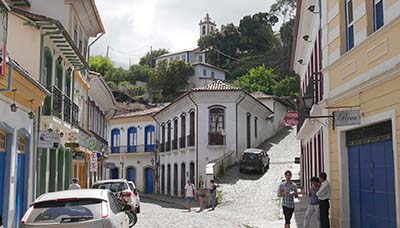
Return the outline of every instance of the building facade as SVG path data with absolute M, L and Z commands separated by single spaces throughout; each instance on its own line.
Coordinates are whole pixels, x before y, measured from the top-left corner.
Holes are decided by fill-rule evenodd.
M 90 149 L 89 142 L 92 136 L 88 128 L 89 116 L 89 90 L 90 86 L 87 60 L 88 52 L 88 37 L 95 37 L 100 33 L 105 32 L 93 1 L 67 1 L 59 0 L 50 2 L 40 1 L 18 2 L 10 1 L 12 18 L 9 25 L 13 27 L 14 33 L 10 34 L 13 38 L 10 44 L 10 50 L 22 64 L 26 64 L 28 70 L 32 70 L 35 77 L 51 94 L 46 98 L 44 107 L 39 110 L 38 132 L 59 133 L 60 141 L 59 146 L 52 148 L 39 148 L 37 152 L 38 180 L 36 196 L 46 192 L 67 189 L 73 176 L 80 177 L 82 187 L 87 187 L 90 180 L 89 165 L 89 157 L 94 152 Z M 22 41 L 26 36 L 32 38 L 30 43 Z M 26 56 L 32 56 L 32 61 Z
M 154 115 L 157 125 L 157 139 L 159 146 L 158 180 L 160 193 L 169 195 L 180 196 L 184 194 L 184 188 L 186 181 L 190 179 L 194 184 L 201 180 L 207 180 L 206 171 L 206 166 L 221 158 L 230 157 L 236 161 L 246 148 L 256 147 L 273 135 L 273 124 L 270 118 L 273 112 L 258 100 L 244 90 L 229 86 L 220 81 L 214 81 L 205 87 L 193 89 L 180 97 Z
M 142 111 L 138 111 L 115 115 L 110 121 L 109 134 L 109 150 L 108 167 L 106 177 L 110 179 L 116 179 L 123 178 L 134 182 L 137 189 L 147 194 L 155 193 L 155 173 L 154 168 L 156 160 L 156 123 L 152 117 L 153 114 L 161 109 L 156 107 L 154 108 L 149 108 Z
M 35 79 L 39 74 L 34 75 L 26 69 L 30 68 L 18 62 L 10 54 L 6 55 L 7 41 L 11 40 L 8 21 L 12 16 L 7 3 L 0 1 L 0 24 L 2 25 L 0 33 L 1 49 L 2 56 L 0 69 L 0 111 L 1 115 L 0 122 L 0 186 L 0 214 L 3 219 L 3 223 L 5 227 L 18 227 L 18 223 L 31 202 L 35 199 L 36 166 L 35 141 L 37 134 L 36 130 L 38 109 L 42 106 L 45 98 L 50 93 Z
M 308 9 L 311 5 L 315 7 L 315 12 L 319 9 L 319 1 L 304 1 L 298 1 L 298 5 L 296 17 L 294 42 L 291 66 L 293 70 L 297 73 L 300 79 L 299 116 L 299 122 L 297 128 L 298 132 L 297 137 L 301 142 L 301 184 L 307 193 L 309 190 L 309 183 L 312 176 L 318 176 L 320 172 L 324 171 L 329 172 L 329 169 L 325 169 L 328 165 L 329 154 L 324 145 L 328 145 L 328 137 L 324 137 L 327 133 L 330 126 L 328 122 L 329 118 L 314 119 L 307 117 L 314 116 L 328 116 L 327 110 L 325 109 L 326 105 L 323 101 L 325 95 L 323 83 L 324 83 L 324 75 L 322 71 L 323 63 L 321 31 L 321 18 L 319 13 L 312 12 Z M 310 97 L 313 101 L 311 107 L 306 107 L 303 101 L 306 97 Z
M 323 146 L 327 149 L 328 162 L 324 169 L 328 171 L 332 189 L 331 202 L 331 222 L 333 227 L 359 227 L 374 226 L 399 227 L 400 218 L 399 173 L 399 157 L 398 142 L 400 138 L 399 131 L 399 93 L 400 89 L 399 60 L 400 45 L 397 39 L 400 29 L 400 1 L 378 0 L 372 1 L 335 0 L 331 1 L 321 1 L 321 6 L 312 1 L 301 1 L 308 4 L 300 4 L 305 9 L 314 4 L 314 12 L 318 12 L 321 19 L 321 28 L 322 70 L 324 85 L 324 96 L 323 100 L 328 116 L 332 116 L 337 110 L 352 110 L 360 113 L 356 117 L 360 119 L 359 124 L 355 125 L 330 127 L 323 137 L 328 139 L 328 143 Z

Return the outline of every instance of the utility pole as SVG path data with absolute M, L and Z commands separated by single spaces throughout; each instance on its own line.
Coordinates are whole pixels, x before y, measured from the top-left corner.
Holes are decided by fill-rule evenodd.
M 109 55 L 109 45 L 107 45 L 106 57 L 110 56 Z

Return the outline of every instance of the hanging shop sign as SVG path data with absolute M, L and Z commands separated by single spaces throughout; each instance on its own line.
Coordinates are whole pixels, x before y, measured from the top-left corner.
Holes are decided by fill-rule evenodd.
M 58 133 L 51 133 L 44 131 L 39 133 L 39 141 L 38 146 L 39 148 L 56 149 L 59 147 L 60 141 L 60 134 Z
M 98 168 L 98 166 L 97 153 L 91 153 L 90 156 L 90 172 L 97 172 Z
M 287 112 L 285 116 L 284 115 L 284 119 L 286 126 L 297 126 L 298 122 L 298 112 Z
M 86 141 L 86 147 L 91 150 L 96 150 L 97 142 L 96 138 L 92 137 L 90 139 L 89 137 Z
M 360 110 L 347 110 L 343 111 L 337 111 L 333 112 L 334 124 L 336 126 L 343 126 L 360 125 L 361 123 L 361 119 Z

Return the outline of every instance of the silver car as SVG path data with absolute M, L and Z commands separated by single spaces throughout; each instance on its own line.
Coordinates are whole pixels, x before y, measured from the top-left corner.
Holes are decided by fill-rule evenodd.
M 40 227 L 47 228 L 72 228 L 76 227 L 83 228 L 129 228 L 129 219 L 121 205 L 114 195 L 109 190 L 99 189 L 83 189 L 81 190 L 72 190 L 49 193 L 44 194 L 37 198 L 25 214 L 21 220 L 21 227 L 24 228 Z

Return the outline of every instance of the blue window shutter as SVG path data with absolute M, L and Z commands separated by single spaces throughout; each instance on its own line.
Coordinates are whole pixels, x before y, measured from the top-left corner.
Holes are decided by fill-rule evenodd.
M 347 32 L 348 30 L 347 35 L 347 50 L 351 50 L 354 46 L 354 25 L 350 25 L 352 26 L 348 27 Z
M 374 5 L 374 9 L 375 8 L 374 12 L 375 12 L 374 18 L 375 24 L 375 31 L 382 27 L 384 24 L 384 19 L 383 4 L 383 0 Z

